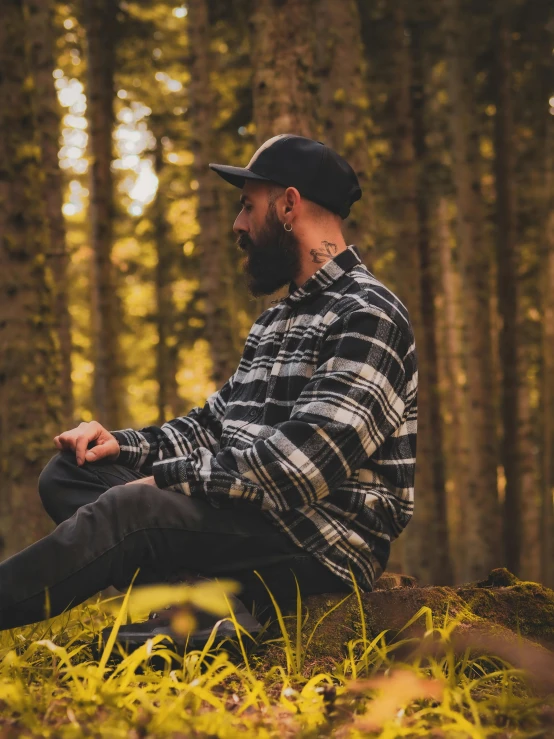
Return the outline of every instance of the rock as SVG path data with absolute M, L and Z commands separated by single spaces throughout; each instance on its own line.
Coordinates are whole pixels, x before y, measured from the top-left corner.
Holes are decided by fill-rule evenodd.
M 402 574 L 384 572 L 375 583 L 374 590 L 389 590 L 400 587 L 418 587 L 418 583 L 416 578 L 411 576 Z

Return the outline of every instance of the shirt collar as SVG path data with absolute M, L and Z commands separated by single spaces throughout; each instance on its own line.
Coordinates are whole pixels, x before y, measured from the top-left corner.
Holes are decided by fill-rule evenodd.
M 281 300 L 288 304 L 293 304 L 314 296 L 324 290 L 339 279 L 340 277 L 362 261 L 357 246 L 353 245 L 349 245 L 346 249 L 324 264 L 299 287 L 292 280 L 289 284 L 289 294 Z

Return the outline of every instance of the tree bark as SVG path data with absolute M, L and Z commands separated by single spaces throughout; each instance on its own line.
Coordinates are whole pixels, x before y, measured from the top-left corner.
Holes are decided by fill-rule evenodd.
M 489 307 L 489 289 L 490 257 L 483 236 L 483 219 L 479 161 L 479 135 L 471 92 L 474 83 L 468 58 L 468 51 L 471 47 L 466 18 L 461 12 L 459 0 L 444 0 L 448 87 L 453 159 L 453 173 L 457 195 L 459 252 L 461 269 L 464 282 L 463 296 L 464 312 L 467 330 L 464 338 L 468 379 L 468 410 L 470 422 L 469 475 L 467 494 L 467 572 L 465 577 L 469 579 L 482 577 L 491 569 L 503 562 L 501 520 L 497 486 L 497 454 L 495 432 L 495 410 L 493 400 L 492 358 L 490 344 L 491 329 Z
M 61 430 L 60 364 L 53 317 L 52 279 L 46 266 L 49 233 L 44 210 L 44 174 L 41 167 L 41 150 L 31 102 L 30 66 L 25 47 L 26 28 L 22 4 L 17 0 L 9 0 L 3 4 L 0 28 L 0 194 L 0 371 L 0 467 L 2 471 L 0 506 L 0 550 L 4 558 L 51 531 L 51 524 L 43 510 L 36 489 L 37 476 L 54 451 L 52 437 Z
M 278 134 L 290 133 L 316 139 L 320 130 L 317 122 L 318 100 L 318 87 L 315 75 L 315 33 L 313 15 L 316 7 L 315 0 L 260 0 L 255 6 L 250 20 L 251 56 L 253 71 L 252 91 L 253 99 L 253 119 L 255 124 L 257 145 Z M 272 301 L 284 296 L 287 291 L 285 287 L 277 291 L 274 297 L 264 295 L 255 301 L 256 311 L 261 312 L 270 307 Z
M 419 154 L 423 155 L 421 120 L 415 122 L 412 96 L 413 76 L 412 58 L 406 35 L 406 26 L 404 12 L 397 6 L 394 12 L 394 35 L 392 39 L 394 76 L 396 84 L 392 94 L 394 116 L 391 170 L 393 215 L 397 224 L 396 239 L 397 248 L 398 294 L 408 308 L 416 339 L 419 375 L 418 398 L 418 452 L 416 468 L 416 512 L 405 537 L 404 545 L 407 571 L 425 583 L 446 584 L 452 581 L 446 512 L 444 471 L 441 465 L 442 441 L 440 411 L 433 384 L 438 382 L 436 367 L 436 344 L 433 325 L 425 327 L 423 313 L 423 287 L 431 289 L 428 267 L 429 247 L 427 203 L 423 204 L 419 195 L 415 141 L 420 149 Z M 429 313 L 429 304 L 425 301 L 425 310 Z M 424 276 L 422 269 L 422 262 L 426 271 Z
M 437 291 L 435 256 L 431 245 L 430 226 L 430 207 L 432 184 L 428 171 L 428 156 L 425 132 L 425 75 L 420 26 L 415 22 L 411 27 L 410 40 L 412 69 L 411 100 L 413 142 L 416 171 L 416 206 L 418 217 L 418 239 L 421 289 L 422 349 L 425 360 L 423 369 L 427 376 L 429 431 L 432 441 L 429 445 L 431 449 L 432 491 L 435 530 L 439 547 L 434 568 L 433 584 L 452 584 L 453 574 L 447 513 L 444 433 L 440 393 L 437 336 L 437 321 L 435 305 Z
M 31 67 L 34 80 L 34 93 L 33 100 L 41 148 L 42 166 L 45 175 L 44 184 L 44 200 L 49 231 L 49 248 L 47 256 L 54 275 L 55 303 L 54 315 L 61 353 L 61 372 L 60 381 L 63 422 L 68 429 L 73 423 L 73 403 L 71 367 L 72 342 L 71 333 L 71 321 L 68 304 L 67 289 L 67 273 L 69 261 L 66 245 L 65 223 L 62 211 L 63 199 L 63 181 L 58 159 L 60 128 L 60 109 L 53 81 L 55 62 L 54 53 L 53 6 L 50 0 L 26 0 L 27 13 L 27 30 Z
M 191 0 L 188 5 L 191 81 L 189 89 L 190 100 L 191 146 L 194 156 L 193 172 L 198 183 L 198 220 L 200 225 L 199 244 L 201 248 L 201 288 L 205 303 L 206 337 L 210 344 L 213 368 L 211 377 L 219 388 L 236 370 L 236 360 L 232 336 L 232 324 L 225 302 L 224 277 L 228 268 L 226 242 L 220 223 L 221 215 L 220 181 L 217 175 L 208 168 L 209 161 L 217 161 L 215 139 L 216 98 L 210 77 L 213 64 L 210 53 L 210 36 L 207 0 Z
M 554 207 L 547 216 L 542 264 L 542 298 L 543 306 L 542 341 L 542 386 L 541 390 L 543 447 L 542 455 L 543 475 L 541 514 L 542 524 L 541 581 L 548 585 L 554 584 L 554 514 L 553 507 L 554 485 Z
M 443 397 L 443 404 L 445 415 L 448 420 L 446 438 L 446 455 L 448 466 L 449 479 L 447 486 L 449 496 L 448 517 L 452 543 L 451 549 L 455 568 L 455 582 L 462 582 L 467 553 L 465 543 L 465 535 L 467 524 L 467 501 L 466 494 L 467 486 L 469 445 L 468 438 L 469 434 L 466 399 L 465 373 L 461 340 L 460 301 L 460 292 L 459 280 L 452 259 L 452 242 L 447 199 L 443 197 L 439 200 L 436 217 L 440 268 L 441 297 L 440 301 L 442 348 L 440 355 L 444 366 L 445 390 Z
M 519 574 L 521 547 L 521 483 L 518 409 L 519 405 L 518 348 L 518 303 L 515 187 L 514 176 L 514 139 L 511 60 L 510 55 L 511 31 L 505 6 L 494 19 L 495 31 L 495 81 L 494 88 L 496 92 L 495 151 L 496 216 L 497 220 L 496 239 L 498 311 L 501 319 L 499 342 L 499 354 L 501 366 L 501 395 L 502 433 L 501 456 L 505 478 L 504 513 L 504 540 L 505 564 L 510 571 Z
M 253 117 L 256 127 L 256 138 L 259 145 L 272 136 L 283 133 L 292 133 L 313 138 L 317 132 L 317 91 L 314 75 L 314 0 L 259 0 L 251 17 L 252 39 L 252 65 L 254 70 L 253 89 Z
M 165 171 L 161 141 L 162 133 L 161 126 L 152 120 L 152 129 L 156 139 L 156 147 L 154 153 L 154 161 L 155 171 L 158 178 L 158 187 L 152 207 L 152 216 L 153 232 L 157 256 L 155 276 L 156 306 L 157 304 L 156 319 L 158 342 L 156 348 L 156 376 L 159 384 L 158 399 L 158 423 L 162 425 L 168 418 L 176 418 L 182 411 L 182 403 L 179 398 L 177 381 L 178 347 L 175 329 L 175 308 L 172 289 L 175 266 L 175 248 L 170 239 L 170 226 L 166 219 L 167 201 L 165 194 Z
M 112 136 L 114 121 L 114 96 L 116 0 L 84 0 L 84 18 L 88 53 L 87 64 L 87 116 L 89 125 L 91 242 L 93 252 L 92 277 L 92 305 L 95 365 L 94 384 L 94 404 L 98 420 L 109 428 L 119 428 L 122 422 L 123 410 L 122 363 L 118 342 L 120 319 L 115 272 L 111 257 L 113 243 L 114 193 L 111 165 L 113 157 Z
M 356 172 L 363 193 L 361 201 L 355 205 L 344 226 L 345 241 L 358 245 L 367 267 L 372 269 L 374 244 L 372 195 L 371 190 L 371 169 L 369 151 L 369 129 L 370 125 L 368 87 L 366 76 L 366 64 L 361 35 L 359 11 L 355 0 L 339 3 L 334 0 L 320 0 L 316 20 L 317 41 L 316 45 L 317 53 L 316 68 L 320 80 L 321 99 L 318 117 L 324 141 L 346 158 Z
M 518 396 L 518 419 L 519 463 L 521 502 L 521 544 L 519 566 L 519 575 L 524 581 L 541 581 L 541 488 L 540 477 L 537 461 L 535 432 L 531 409 L 530 389 L 527 380 L 531 364 L 526 347 L 520 342 L 518 368 L 520 386 Z

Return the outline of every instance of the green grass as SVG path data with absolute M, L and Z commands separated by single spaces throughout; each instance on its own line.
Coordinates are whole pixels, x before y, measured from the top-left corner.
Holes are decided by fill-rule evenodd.
M 315 632 L 303 637 L 305 614 L 298 591 L 298 606 L 293 617 L 278 613 L 277 624 L 262 635 L 257 646 L 240 630 L 238 640 L 221 648 L 186 652 L 183 659 L 154 639 L 116 664 L 108 659 L 119 626 L 127 620 L 129 611 L 135 619 L 171 596 L 171 602 L 199 605 L 220 614 L 225 608 L 226 586 L 215 592 L 183 586 L 137 589 L 118 599 L 89 602 L 65 614 L 36 625 L 0 632 L 0 737 L 164 737 L 289 737 L 438 737 L 554 737 L 554 703 L 536 679 L 498 657 L 467 645 L 460 651 L 452 638 L 457 622 L 447 616 L 439 623 L 425 607 L 404 627 L 421 621 L 424 631 L 419 638 L 399 636 L 388 642 L 386 631 L 370 640 L 362 617 L 360 633 L 345 646 L 344 658 L 322 673 L 310 659 L 309 644 Z M 102 628 L 113 625 L 109 646 L 99 660 L 93 660 L 90 642 L 97 639 Z M 153 654 L 167 661 L 165 669 L 153 670 L 148 661 Z

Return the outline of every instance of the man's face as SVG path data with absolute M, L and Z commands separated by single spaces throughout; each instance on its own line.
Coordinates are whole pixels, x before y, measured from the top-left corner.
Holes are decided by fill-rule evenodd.
M 246 182 L 241 199 L 242 209 L 237 218 L 233 227 L 234 232 L 238 235 L 237 244 L 246 253 L 246 257 L 241 263 L 246 276 L 249 292 L 255 297 L 271 294 L 294 279 L 300 270 L 300 248 L 294 232 L 285 232 L 283 223 L 279 220 L 276 205 L 280 198 L 271 198 L 271 189 L 264 185 Z

